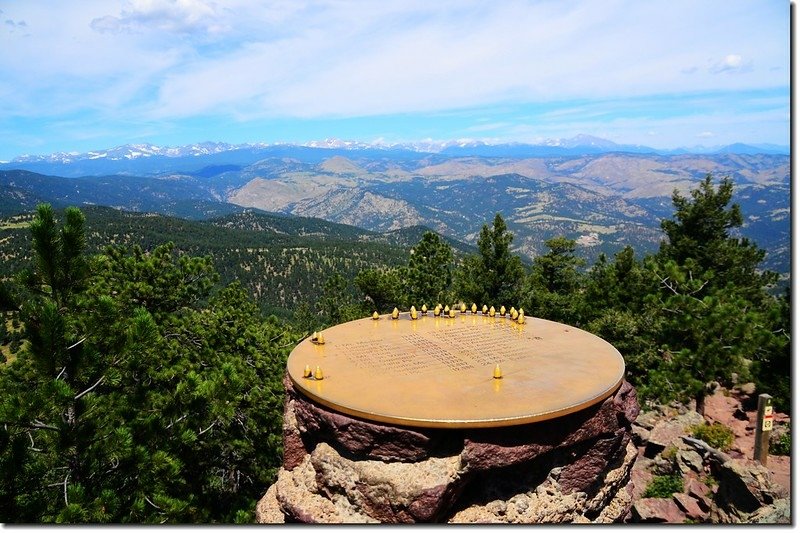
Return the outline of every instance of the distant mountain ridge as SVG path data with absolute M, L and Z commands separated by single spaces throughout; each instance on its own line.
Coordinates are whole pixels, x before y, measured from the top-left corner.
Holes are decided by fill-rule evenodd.
M 431 140 L 399 143 L 347 141 L 334 138 L 303 143 L 255 143 L 233 144 L 222 142 L 206 142 L 175 147 L 163 147 L 148 143 L 123 145 L 112 148 L 94 150 L 87 152 L 59 152 L 42 155 L 23 155 L 0 164 L 1 168 L 18 168 L 25 169 L 23 165 L 34 163 L 58 163 L 67 164 L 90 160 L 121 161 L 154 157 L 177 158 L 207 156 L 232 151 L 271 152 L 289 149 L 293 147 L 329 150 L 396 150 L 427 153 L 443 153 L 451 155 L 507 155 L 516 153 L 523 155 L 574 155 L 613 152 L 648 153 L 665 155 L 694 153 L 789 154 L 789 147 L 770 145 L 751 145 L 739 143 L 723 146 L 668 149 L 657 149 L 642 145 L 618 144 L 609 140 L 585 134 L 581 134 L 569 139 L 547 139 L 537 143 L 503 142 L 490 142 L 468 139 L 441 141 Z

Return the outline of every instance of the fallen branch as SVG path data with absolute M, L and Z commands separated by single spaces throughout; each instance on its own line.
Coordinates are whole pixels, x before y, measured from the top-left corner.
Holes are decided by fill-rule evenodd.
M 701 440 L 686 436 L 682 436 L 682 440 L 703 454 L 704 459 L 708 457 L 719 466 L 720 466 L 732 459 L 730 456 L 712 447 L 705 442 Z
M 35 447 L 35 442 L 30 432 L 27 432 L 28 435 L 30 439 L 31 443 L 30 449 L 37 452 L 41 452 L 43 450 Z

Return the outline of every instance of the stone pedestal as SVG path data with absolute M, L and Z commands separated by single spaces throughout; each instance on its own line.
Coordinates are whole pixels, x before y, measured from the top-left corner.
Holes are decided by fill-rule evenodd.
M 613 395 L 597 405 L 560 418 L 526 425 L 481 429 L 419 429 L 376 423 L 347 416 L 312 402 L 297 392 L 287 377 L 284 425 L 284 462 L 276 482 L 257 505 L 256 517 L 260 523 L 405 523 L 428 522 L 474 523 L 533 523 L 610 522 L 621 521 L 631 507 L 630 472 L 637 453 L 631 441 L 631 424 L 640 411 L 634 389 L 625 381 Z

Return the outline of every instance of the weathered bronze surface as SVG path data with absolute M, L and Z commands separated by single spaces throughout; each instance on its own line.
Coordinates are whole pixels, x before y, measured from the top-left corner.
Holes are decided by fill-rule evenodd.
M 375 421 L 418 427 L 491 427 L 517 425 L 559 417 L 600 402 L 615 391 L 624 377 L 624 362 L 619 352 L 609 343 L 585 331 L 559 323 L 528 317 L 524 324 L 498 316 L 459 314 L 453 317 L 422 315 L 412 321 L 408 313 L 400 313 L 397 320 L 383 314 L 378 320 L 367 318 L 324 329 L 325 344 L 314 344 L 307 337 L 292 352 L 287 363 L 289 376 L 300 391 L 312 399 L 335 410 Z M 307 367 L 320 369 L 324 379 L 303 376 Z M 500 378 L 494 377 L 497 365 L 502 369 Z

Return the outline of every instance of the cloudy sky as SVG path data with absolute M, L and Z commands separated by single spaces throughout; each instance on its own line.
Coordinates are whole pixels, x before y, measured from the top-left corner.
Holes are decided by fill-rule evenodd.
M 0 1 L 0 161 L 20 155 L 96 149 L 143 142 L 173 146 L 205 141 L 242 142 L 300 142 L 331 137 L 384 142 L 463 138 L 528 142 L 585 134 L 660 148 L 730 144 L 734 142 L 789 144 L 789 2 L 778 0 L 532 0 L 528 1 L 412 0 L 262 0 L 83 0 L 72 2 L 54 0 Z

